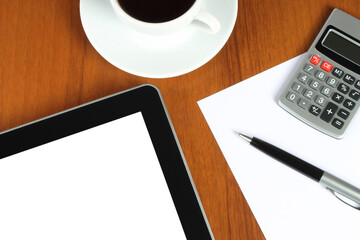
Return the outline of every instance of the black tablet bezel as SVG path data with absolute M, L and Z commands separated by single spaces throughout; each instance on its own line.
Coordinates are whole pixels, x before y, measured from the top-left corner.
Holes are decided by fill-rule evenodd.
M 167 113 L 160 94 L 158 90 L 152 85 L 142 85 L 142 86 L 97 100 L 80 106 L 22 126 L 0 133 L 0 159 L 47 143 L 109 122 L 138 112 L 142 113 L 146 125 L 169 189 L 187 239 L 194 239 L 211 240 L 213 237 L 200 201 L 188 170 L 170 120 Z

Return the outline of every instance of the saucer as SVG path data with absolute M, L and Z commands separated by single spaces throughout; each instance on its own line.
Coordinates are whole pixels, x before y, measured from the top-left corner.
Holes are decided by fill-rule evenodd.
M 160 36 L 151 36 L 143 34 L 132 29 L 120 20 L 112 8 L 109 0 L 80 0 L 80 11 L 81 21 L 85 32 L 89 40 L 98 53 L 109 62 L 113 65 L 122 70 L 135 75 L 152 78 L 165 78 L 178 76 L 194 70 L 202 66 L 215 56 L 225 44 L 230 36 L 236 21 L 238 4 L 238 0 L 204 0 L 202 3 L 202 9 L 206 10 L 217 18 L 221 24 L 221 29 L 217 34 L 213 35 L 205 33 L 190 24 L 185 28 L 174 33 Z

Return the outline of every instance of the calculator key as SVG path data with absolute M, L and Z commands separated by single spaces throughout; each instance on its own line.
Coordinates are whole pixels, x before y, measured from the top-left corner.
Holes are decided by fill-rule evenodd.
M 298 103 L 298 106 L 304 109 L 307 109 L 309 105 L 309 101 L 308 101 L 304 99 L 300 99 Z
M 315 69 L 315 67 L 309 64 L 306 64 L 303 70 L 308 73 L 312 75 L 314 73 Z
M 299 81 L 305 84 L 309 81 L 309 76 L 305 74 L 301 73 L 298 78 Z
M 329 78 L 326 83 L 331 86 L 335 88 L 337 85 L 338 81 L 334 78 Z
M 326 102 L 325 98 L 321 96 L 317 96 L 316 100 L 315 98 L 315 103 L 319 104 L 320 106 L 324 106 Z
M 294 84 L 292 88 L 293 90 L 299 93 L 301 93 L 302 92 L 304 88 L 301 84 L 295 83 Z
M 334 93 L 332 97 L 332 101 L 333 100 L 338 103 L 340 103 L 344 100 L 344 96 L 343 96 L 338 93 Z
M 341 78 L 343 76 L 344 72 L 344 71 L 338 68 L 334 68 L 334 70 L 332 72 L 333 75 L 339 78 Z
M 358 91 L 352 90 L 351 90 L 349 94 L 350 97 L 357 101 L 360 99 L 360 93 Z
M 312 105 L 309 110 L 309 112 L 316 116 L 318 116 L 320 114 L 321 110 L 322 109 L 314 105 Z
M 338 113 L 337 114 L 338 116 L 345 120 L 349 117 L 350 113 L 344 109 L 340 109 Z
M 346 108 L 350 110 L 354 109 L 355 105 L 356 105 L 355 102 L 352 101 L 348 99 L 346 99 L 343 104 Z
M 350 88 L 346 85 L 342 83 L 340 85 L 339 83 L 338 89 L 339 91 L 345 94 L 347 94 L 349 92 Z
M 332 125 L 337 128 L 340 129 L 344 126 L 344 122 L 336 118 L 332 121 Z
M 348 74 L 346 74 L 343 79 L 344 81 L 351 85 L 354 84 L 355 80 L 355 77 L 352 76 Z
M 315 76 L 316 78 L 322 81 L 324 81 L 326 77 L 326 74 L 325 73 L 321 71 L 317 71 L 316 75 Z
M 322 94 L 328 97 L 330 97 L 332 91 L 331 90 L 329 87 L 323 87 L 321 91 Z
M 330 121 L 335 114 L 338 108 L 339 107 L 335 104 L 331 102 L 329 102 L 325 108 L 323 112 L 320 117 L 323 120 L 327 122 L 331 122 Z
M 291 102 L 295 103 L 298 98 L 298 96 L 296 94 L 289 92 L 287 96 L 287 99 Z
M 356 88 L 359 89 L 360 89 L 360 80 L 358 80 L 355 85 Z
M 315 90 L 319 90 L 320 86 L 320 82 L 316 80 L 312 80 L 309 86 L 313 89 Z
M 324 61 L 321 66 L 322 69 L 328 72 L 330 72 L 333 67 L 333 65 L 325 61 Z
M 312 100 L 313 99 L 315 95 L 313 91 L 311 90 L 307 90 L 304 92 L 304 96 L 309 99 Z
M 317 65 L 320 63 L 321 59 L 321 58 L 316 55 L 313 55 L 310 61 L 312 64 Z

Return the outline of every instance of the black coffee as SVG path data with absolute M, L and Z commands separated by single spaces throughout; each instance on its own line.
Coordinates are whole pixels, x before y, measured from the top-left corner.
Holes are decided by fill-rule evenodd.
M 166 22 L 174 19 L 184 14 L 187 10 L 191 8 L 195 1 L 196 0 L 118 0 L 119 3 L 123 10 L 129 15 L 141 21 L 153 23 L 157 23 Z

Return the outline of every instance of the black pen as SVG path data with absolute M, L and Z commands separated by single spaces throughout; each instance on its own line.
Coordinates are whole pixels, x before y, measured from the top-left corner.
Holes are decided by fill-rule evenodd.
M 356 209 L 360 210 L 360 189 L 316 167 L 287 152 L 276 147 L 262 140 L 255 137 L 250 137 L 238 132 L 235 133 L 240 136 L 247 141 L 253 146 L 284 164 L 305 175 L 317 182 L 327 189 L 336 197 L 343 202 L 347 204 Z

